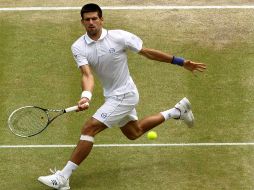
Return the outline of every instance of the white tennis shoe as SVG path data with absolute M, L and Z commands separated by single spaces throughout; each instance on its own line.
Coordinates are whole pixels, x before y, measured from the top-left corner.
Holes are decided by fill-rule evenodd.
M 181 117 L 177 118 L 183 120 L 185 124 L 189 127 L 193 127 L 194 125 L 194 116 L 191 110 L 191 104 L 189 100 L 186 97 L 184 98 L 179 102 L 175 105 L 175 108 L 179 110 L 180 112 L 180 116 Z
M 69 183 L 69 179 L 65 179 L 64 176 L 61 175 L 60 171 L 56 171 L 56 168 L 54 171 L 50 169 L 50 171 L 54 174 L 47 176 L 41 176 L 38 178 L 38 182 L 39 181 L 44 184 L 55 189 L 62 190 L 69 190 L 70 188 Z

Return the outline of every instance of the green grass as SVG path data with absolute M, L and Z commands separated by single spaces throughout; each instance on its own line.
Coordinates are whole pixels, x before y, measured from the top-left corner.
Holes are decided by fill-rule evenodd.
M 144 46 L 158 49 L 194 60 L 206 63 L 208 68 L 206 72 L 195 76 L 179 67 L 151 61 L 129 52 L 129 67 L 140 93 L 140 102 L 137 108 L 140 118 L 166 109 L 175 105 L 182 97 L 186 96 L 191 100 L 196 120 L 196 128 L 189 129 L 173 120 L 164 123 L 155 129 L 160 137 L 153 143 L 252 142 L 254 134 L 253 125 L 254 120 L 253 116 L 254 110 L 252 105 L 254 96 L 253 61 L 254 39 L 253 10 L 216 10 L 180 11 L 105 11 L 105 27 L 111 29 L 125 29 L 138 35 L 144 40 Z M 76 67 L 70 51 L 70 46 L 83 32 L 79 19 L 79 11 L 30 11 L 28 12 L 0 12 L 0 92 L 1 96 L 0 107 L 0 145 L 37 144 L 75 144 L 80 136 L 80 130 L 86 119 L 90 117 L 103 102 L 102 91 L 98 80 L 94 93 L 94 98 L 90 108 L 87 112 L 69 114 L 56 120 L 44 133 L 33 138 L 25 139 L 19 138 L 11 134 L 7 127 L 7 117 L 14 109 L 24 105 L 35 105 L 53 108 L 60 108 L 73 105 L 78 101 L 80 94 L 80 72 Z M 231 190 L 250 190 L 254 188 L 253 165 L 253 146 L 241 147 L 171 147 L 95 148 L 86 160 L 74 174 L 71 180 L 71 189 L 94 189 L 98 190 L 111 189 L 155 189 L 192 190 L 201 189 L 212 190 L 216 189 Z M 37 177 L 48 173 L 48 168 L 53 167 L 62 168 L 72 152 L 71 148 L 53 149 L 41 148 L 43 149 L 0 149 L 1 170 L 0 186 L 4 189 L 26 190 L 31 189 L 47 189 L 37 182 Z M 118 127 L 103 132 L 96 137 L 96 144 L 121 143 L 152 143 L 143 136 L 135 141 L 130 141 L 122 135 Z

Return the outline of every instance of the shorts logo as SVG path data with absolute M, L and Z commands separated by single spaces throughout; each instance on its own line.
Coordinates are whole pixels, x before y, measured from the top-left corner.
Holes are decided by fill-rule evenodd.
M 110 48 L 109 51 L 109 53 L 115 53 L 115 49 L 114 48 Z
M 101 116 L 104 120 L 107 116 L 107 113 L 102 113 Z

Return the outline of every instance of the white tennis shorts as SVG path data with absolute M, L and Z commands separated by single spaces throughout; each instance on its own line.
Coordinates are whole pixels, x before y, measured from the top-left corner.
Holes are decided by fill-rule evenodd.
M 138 120 L 137 113 L 135 107 L 138 103 L 139 99 L 139 95 L 137 91 L 133 91 L 122 95 L 113 96 L 108 98 L 106 98 L 105 102 L 96 112 L 92 117 L 103 123 L 110 128 L 114 126 L 122 127 L 130 121 L 133 121 Z

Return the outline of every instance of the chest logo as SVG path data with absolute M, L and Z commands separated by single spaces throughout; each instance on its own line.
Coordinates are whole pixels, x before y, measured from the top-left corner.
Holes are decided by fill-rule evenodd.
M 109 53 L 112 53 L 110 54 L 115 53 L 115 49 L 114 48 L 110 48 L 109 51 Z

